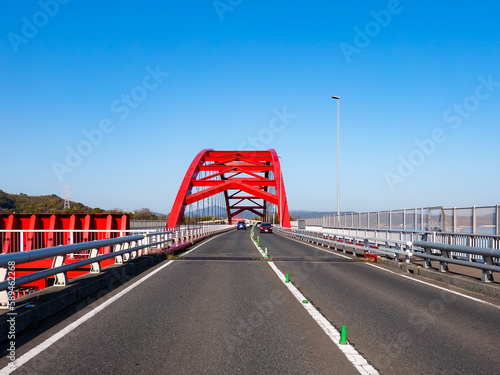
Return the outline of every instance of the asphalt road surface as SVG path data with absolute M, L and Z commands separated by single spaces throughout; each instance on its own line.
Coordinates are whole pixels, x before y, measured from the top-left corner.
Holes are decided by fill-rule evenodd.
M 299 303 L 265 261 L 247 260 L 261 257 L 250 238 L 250 230 L 239 230 L 220 235 L 188 251 L 182 260 L 161 263 L 84 309 L 37 333 L 30 333 L 30 338 L 16 350 L 19 357 L 88 314 L 92 316 L 42 351 L 16 370 L 14 374 L 322 374 L 355 374 L 359 373 L 345 356 Z M 368 263 L 358 262 L 274 234 L 262 233 L 260 237 L 261 246 L 267 246 L 270 256 L 315 258 L 319 261 L 274 261 L 277 266 L 322 314 L 338 329 L 345 324 L 349 341 L 381 374 L 497 374 L 500 368 L 499 341 L 500 308 L 415 281 L 416 277 L 396 273 Z M 97 313 L 94 309 L 115 298 L 132 285 L 137 285 Z M 338 258 L 337 262 L 323 262 L 324 258 Z M 3 369 L 8 362 L 5 357 L 0 363 Z

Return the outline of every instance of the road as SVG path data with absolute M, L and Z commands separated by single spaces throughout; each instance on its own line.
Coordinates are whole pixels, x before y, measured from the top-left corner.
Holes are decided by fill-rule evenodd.
M 30 333 L 31 339 L 18 348 L 18 358 L 84 317 L 89 318 L 20 367 L 14 374 L 249 374 L 355 374 L 359 373 L 345 356 L 312 318 L 265 261 L 222 259 L 228 257 L 256 258 L 260 256 L 250 237 L 249 229 L 222 234 L 185 253 L 185 259 L 162 263 L 142 274 L 84 309 L 37 333 Z M 303 261 L 274 261 L 275 265 L 284 273 L 289 273 L 292 282 L 336 329 L 345 324 L 349 341 L 381 374 L 496 374 L 500 365 L 498 346 L 500 309 L 417 281 L 416 277 L 399 274 L 361 262 L 356 262 L 274 234 L 261 234 L 260 241 L 272 256 L 330 258 L 340 258 L 339 262 Z M 106 303 L 110 304 L 97 313 L 94 309 Z M 3 368 L 8 361 L 4 358 L 0 363 Z

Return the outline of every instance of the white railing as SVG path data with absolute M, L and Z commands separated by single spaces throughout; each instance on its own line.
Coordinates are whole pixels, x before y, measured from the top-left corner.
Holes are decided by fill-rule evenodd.
M 323 227 L 373 229 L 381 230 L 420 231 L 438 231 L 456 233 L 465 233 L 485 235 L 500 235 L 500 205 L 475 207 L 447 208 L 443 206 L 365 212 L 357 213 L 346 213 L 338 215 L 327 215 L 316 218 L 305 219 L 306 225 Z

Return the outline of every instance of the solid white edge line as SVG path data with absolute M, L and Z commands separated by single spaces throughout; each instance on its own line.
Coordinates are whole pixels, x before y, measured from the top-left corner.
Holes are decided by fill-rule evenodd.
M 269 265 L 273 270 L 281 281 L 290 291 L 309 314 L 323 330 L 336 346 L 341 350 L 348 360 L 352 363 L 359 373 L 364 374 L 374 375 L 379 373 L 353 346 L 349 344 L 343 345 L 339 343 L 341 335 L 335 327 L 309 302 L 305 304 L 302 302 L 307 299 L 291 282 L 285 283 L 285 276 L 273 262 L 268 262 Z M 260 253 L 264 255 L 262 249 L 257 246 L 256 242 L 252 240 L 252 241 Z
M 386 269 L 382 267 L 375 265 L 371 263 L 367 263 L 365 264 L 369 264 L 368 265 L 381 270 L 383 271 L 397 275 L 398 275 L 400 274 L 391 270 Z
M 172 259 L 170 261 L 139 280 L 100 305 L 95 308 L 78 319 L 50 337 L 24 354 L 17 358 L 13 365 L 9 364 L 0 370 L 0 375 L 6 375 L 16 370 L 23 365 L 46 349 L 69 333 L 111 304 L 160 271 L 174 262 Z
M 471 300 L 499 309 L 500 309 L 500 306 L 468 295 L 452 290 L 423 281 L 407 275 L 401 275 L 400 273 L 400 276 L 410 280 L 424 284 L 441 290 L 446 291 L 453 294 L 458 295 Z

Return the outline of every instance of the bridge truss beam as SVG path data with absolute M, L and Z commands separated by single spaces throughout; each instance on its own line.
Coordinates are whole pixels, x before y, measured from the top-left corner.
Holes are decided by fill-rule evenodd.
M 182 182 L 168 220 L 167 227 L 176 227 L 181 224 L 187 206 L 218 194 L 223 194 L 229 225 L 235 216 L 240 214 L 244 211 L 248 211 L 265 219 L 267 208 L 266 202 L 277 206 L 280 224 L 284 227 L 290 227 L 290 220 L 283 178 L 278 155 L 273 148 L 266 151 L 217 151 L 210 149 L 204 149 L 198 153 L 190 165 Z M 199 190 L 193 193 L 193 188 Z

